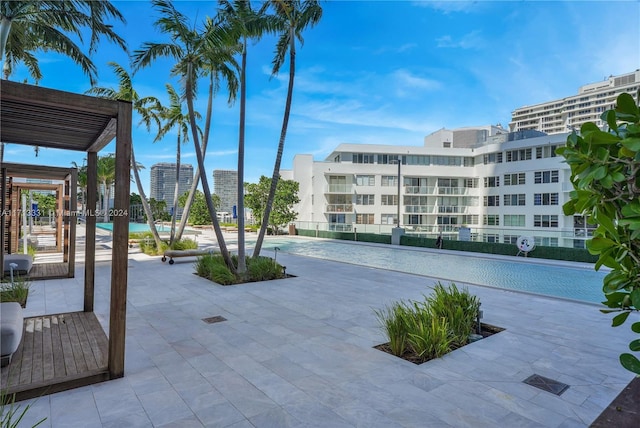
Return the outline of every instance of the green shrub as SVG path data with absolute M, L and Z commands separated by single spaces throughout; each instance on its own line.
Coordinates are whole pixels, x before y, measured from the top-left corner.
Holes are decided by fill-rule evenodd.
M 410 325 L 407 341 L 414 353 L 423 361 L 438 358 L 450 351 L 452 343 L 452 338 L 450 334 L 450 328 L 446 318 L 442 317 L 437 317 L 427 311 L 428 317 L 414 317 L 414 323 Z
M 229 270 L 227 266 L 223 264 L 214 264 L 211 266 L 210 275 L 209 279 L 217 283 L 224 285 L 228 285 L 235 284 L 237 281 L 235 275 Z
M 25 278 L 15 275 L 13 284 L 11 284 L 10 279 L 5 279 L 0 286 L 0 302 L 18 302 L 24 308 L 26 305 L 27 300 L 31 283 Z
M 459 290 L 455 284 L 451 283 L 447 289 L 439 282 L 435 285 L 433 294 L 426 298 L 428 304 L 434 317 L 443 318 L 447 320 L 451 333 L 453 345 L 458 347 L 466 344 L 476 322 L 480 304 L 479 299 L 469 293 L 467 289 Z
M 261 281 L 279 279 L 284 277 L 282 265 L 280 265 L 271 258 L 262 256 L 256 259 L 252 258 L 247 258 L 247 267 L 249 279 L 251 281 Z
M 192 239 L 186 238 L 182 239 L 174 242 L 172 246 L 171 245 L 171 249 L 176 250 L 182 250 L 197 249 L 198 245 L 196 241 Z
M 397 302 L 392 305 L 388 306 L 383 309 L 374 311 L 381 326 L 387 337 L 392 354 L 399 357 L 403 355 L 407 349 L 407 338 L 409 327 L 409 321 L 413 316 L 412 309 L 402 302 Z
M 213 254 L 208 254 L 198 257 L 195 265 L 197 274 L 202 277 L 223 285 L 228 285 L 236 283 L 236 277 L 227 267 L 220 253 L 215 253 Z

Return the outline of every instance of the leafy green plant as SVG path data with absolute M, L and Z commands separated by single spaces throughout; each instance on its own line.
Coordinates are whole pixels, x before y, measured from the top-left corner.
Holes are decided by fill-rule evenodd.
M 623 325 L 631 312 L 640 310 L 640 109 L 630 93 L 622 93 L 617 97 L 615 109 L 604 112 L 601 117 L 608 125 L 608 131 L 603 131 L 590 121 L 581 126 L 580 133 L 573 132 L 567 139 L 566 146 L 557 149 L 557 153 L 564 157 L 571 170 L 571 179 L 574 189 L 570 194 L 571 199 L 562 207 L 565 215 L 582 214 L 589 223 L 598 225 L 591 240 L 587 241 L 587 250 L 599 257 L 595 265 L 596 271 L 604 265 L 612 269 L 603 280 L 603 290 L 606 300 L 602 303 L 609 308 L 601 311 L 606 313 L 619 312 L 612 320 L 613 327 Z M 640 375 L 640 360 L 632 353 L 620 354 L 620 363 L 630 371 Z M 640 338 L 629 343 L 629 349 L 633 352 L 640 352 Z M 640 335 L 640 322 L 634 322 L 630 328 Z
M 452 282 L 447 288 L 439 282 L 436 284 L 432 295 L 426 298 L 434 317 L 446 319 L 451 332 L 452 342 L 454 346 L 462 346 L 466 344 L 477 320 L 478 313 L 480 306 L 480 302 L 477 296 L 471 295 L 466 288 L 461 290 Z
M 245 282 L 270 280 L 284 278 L 283 267 L 272 259 L 267 257 L 251 258 L 247 260 L 247 272 L 245 276 L 234 275 L 227 267 L 222 256 L 218 253 L 213 254 L 208 254 L 198 257 L 195 266 L 196 274 L 200 276 L 211 280 L 220 284 L 227 285 L 236 284 Z M 237 265 L 237 255 L 233 255 L 231 259 L 233 263 Z
M 278 279 L 284 277 L 282 266 L 273 260 L 272 258 L 260 256 L 261 257 L 247 259 L 247 272 L 251 281 L 260 281 Z
M 31 284 L 27 279 L 16 275 L 12 284 L 9 279 L 5 279 L 0 286 L 0 302 L 17 302 L 24 308 L 26 304 Z
M 196 241 L 188 238 L 183 238 L 183 239 L 175 241 L 171 247 L 170 248 L 174 250 L 182 250 L 197 249 L 198 245 Z
M 435 316 L 427 311 L 428 317 L 417 317 L 413 318 L 414 322 L 410 326 L 407 339 L 409 345 L 418 357 L 425 361 L 435 358 L 438 358 L 450 351 L 452 343 L 452 337 L 450 333 L 450 328 L 446 318 Z
M 15 404 L 15 394 L 8 394 L 5 389 L 0 389 L 0 427 L 5 428 L 18 428 L 24 417 L 31 407 L 31 403 L 23 407 Z M 45 422 L 46 418 L 43 418 L 31 427 L 34 428 Z
M 399 357 L 403 355 L 407 349 L 407 339 L 409 327 L 409 319 L 413 317 L 412 309 L 405 304 L 397 302 L 389 306 L 387 306 L 382 309 L 374 311 L 381 326 L 387 337 L 392 354 Z

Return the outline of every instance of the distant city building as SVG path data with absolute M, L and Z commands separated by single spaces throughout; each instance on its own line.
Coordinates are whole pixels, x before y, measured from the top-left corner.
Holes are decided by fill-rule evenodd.
M 151 185 L 150 197 L 158 201 L 165 201 L 169 212 L 173 206 L 176 180 L 176 163 L 158 163 L 151 166 L 150 175 L 150 187 Z M 179 196 L 189 191 L 193 181 L 194 172 L 191 164 L 181 164 L 180 169 L 180 175 L 178 187 L 178 194 Z M 178 214 L 181 214 L 181 208 L 178 208 Z
M 562 157 L 556 156 L 555 149 L 565 143 L 568 134 L 545 135 L 535 129 L 511 133 L 497 125 L 450 130 L 442 129 L 426 137 L 423 146 L 409 146 L 358 144 L 341 144 L 323 161 L 314 161 L 312 155 L 299 154 L 294 157 L 292 170 L 282 171 L 282 178 L 295 180 L 300 183 L 297 226 L 301 229 L 343 231 L 352 231 L 391 234 L 391 229 L 399 224 L 410 234 L 457 239 L 462 230 L 468 231 L 469 240 L 515 244 L 519 236 L 533 236 L 538 245 L 584 248 L 584 242 L 593 231 L 593 227 L 586 224 L 582 216 L 564 216 L 562 208 L 573 188 L 569 182 L 570 170 Z
M 574 129 L 578 131 L 584 122 L 593 122 L 602 127 L 606 124 L 599 118 L 604 111 L 614 108 L 617 96 L 623 92 L 631 93 L 635 98 L 640 85 L 640 69 L 634 72 L 617 76 L 611 76 L 604 81 L 585 85 L 579 88 L 578 94 L 557 100 L 518 108 L 512 112 L 512 118 L 509 126 L 511 133 L 526 130 L 536 130 L 551 134 L 570 132 Z
M 233 213 L 233 207 L 237 205 L 238 195 L 237 191 L 238 183 L 238 175 L 236 170 L 213 170 L 214 188 L 214 193 L 219 196 L 221 201 L 220 212 Z

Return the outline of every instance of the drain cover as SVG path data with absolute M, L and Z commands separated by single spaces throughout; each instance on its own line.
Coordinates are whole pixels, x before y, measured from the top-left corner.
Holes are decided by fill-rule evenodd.
M 533 374 L 522 382 L 545 391 L 559 396 L 569 388 L 569 385 L 562 383 L 557 381 L 537 374 Z
M 210 317 L 201 319 L 206 323 L 210 324 L 226 321 L 226 318 L 225 318 L 221 316 L 214 316 Z

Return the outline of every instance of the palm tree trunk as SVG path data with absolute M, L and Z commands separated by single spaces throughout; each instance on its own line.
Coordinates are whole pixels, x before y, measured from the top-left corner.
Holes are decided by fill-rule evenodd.
M 187 224 L 190 211 L 200 179 L 200 169 L 199 165 L 196 169 L 193 182 L 186 200 L 181 219 L 176 235 L 176 239 L 180 240 Z M 208 143 L 211 119 L 212 117 L 213 103 L 214 83 L 213 72 L 210 76 L 209 95 L 207 107 L 207 112 L 205 120 L 205 127 L 202 144 L 203 159 L 206 155 L 206 148 Z
M 238 154 L 237 183 L 237 215 L 238 237 L 238 273 L 242 275 L 246 272 L 245 250 L 244 211 L 244 157 L 245 135 L 246 99 L 246 68 L 247 42 L 245 37 L 243 44 L 242 61 L 240 79 L 240 118 L 239 131 Z
M 259 257 L 264 237 L 266 233 L 273 204 L 275 197 L 276 189 L 280 175 L 280 167 L 283 153 L 291 107 L 295 73 L 295 38 L 293 34 L 290 35 L 290 62 L 289 79 L 287 95 L 281 133 L 273 172 L 270 189 L 261 225 L 254 249 L 253 258 Z
M 0 61 L 4 64 L 5 60 L 4 56 L 7 42 L 9 34 L 11 29 L 12 21 L 4 16 L 0 20 Z
M 151 208 L 146 197 L 140 178 L 138 170 L 133 147 L 133 142 L 132 144 L 131 163 L 132 163 L 134 174 L 135 179 L 140 196 L 144 211 L 147 217 L 147 222 L 154 239 L 156 246 L 159 250 L 162 246 L 162 242 L 156 229 L 154 219 Z
M 180 171 L 181 147 L 180 130 L 178 133 L 177 145 L 176 164 L 176 173 L 174 194 L 174 198 L 173 202 L 171 223 L 170 240 L 170 247 L 174 244 L 176 228 L 176 223 L 178 204 L 179 189 Z
M 225 241 L 217 218 L 217 214 L 211 197 L 211 193 L 204 164 L 204 158 L 200 146 L 198 136 L 193 103 L 192 82 L 192 65 L 189 63 L 187 72 L 186 93 L 186 98 L 189 114 L 190 123 L 193 136 L 194 145 L 200 170 L 205 172 L 201 176 L 203 191 L 218 244 L 225 263 L 231 272 L 235 275 L 237 270 L 232 260 Z

